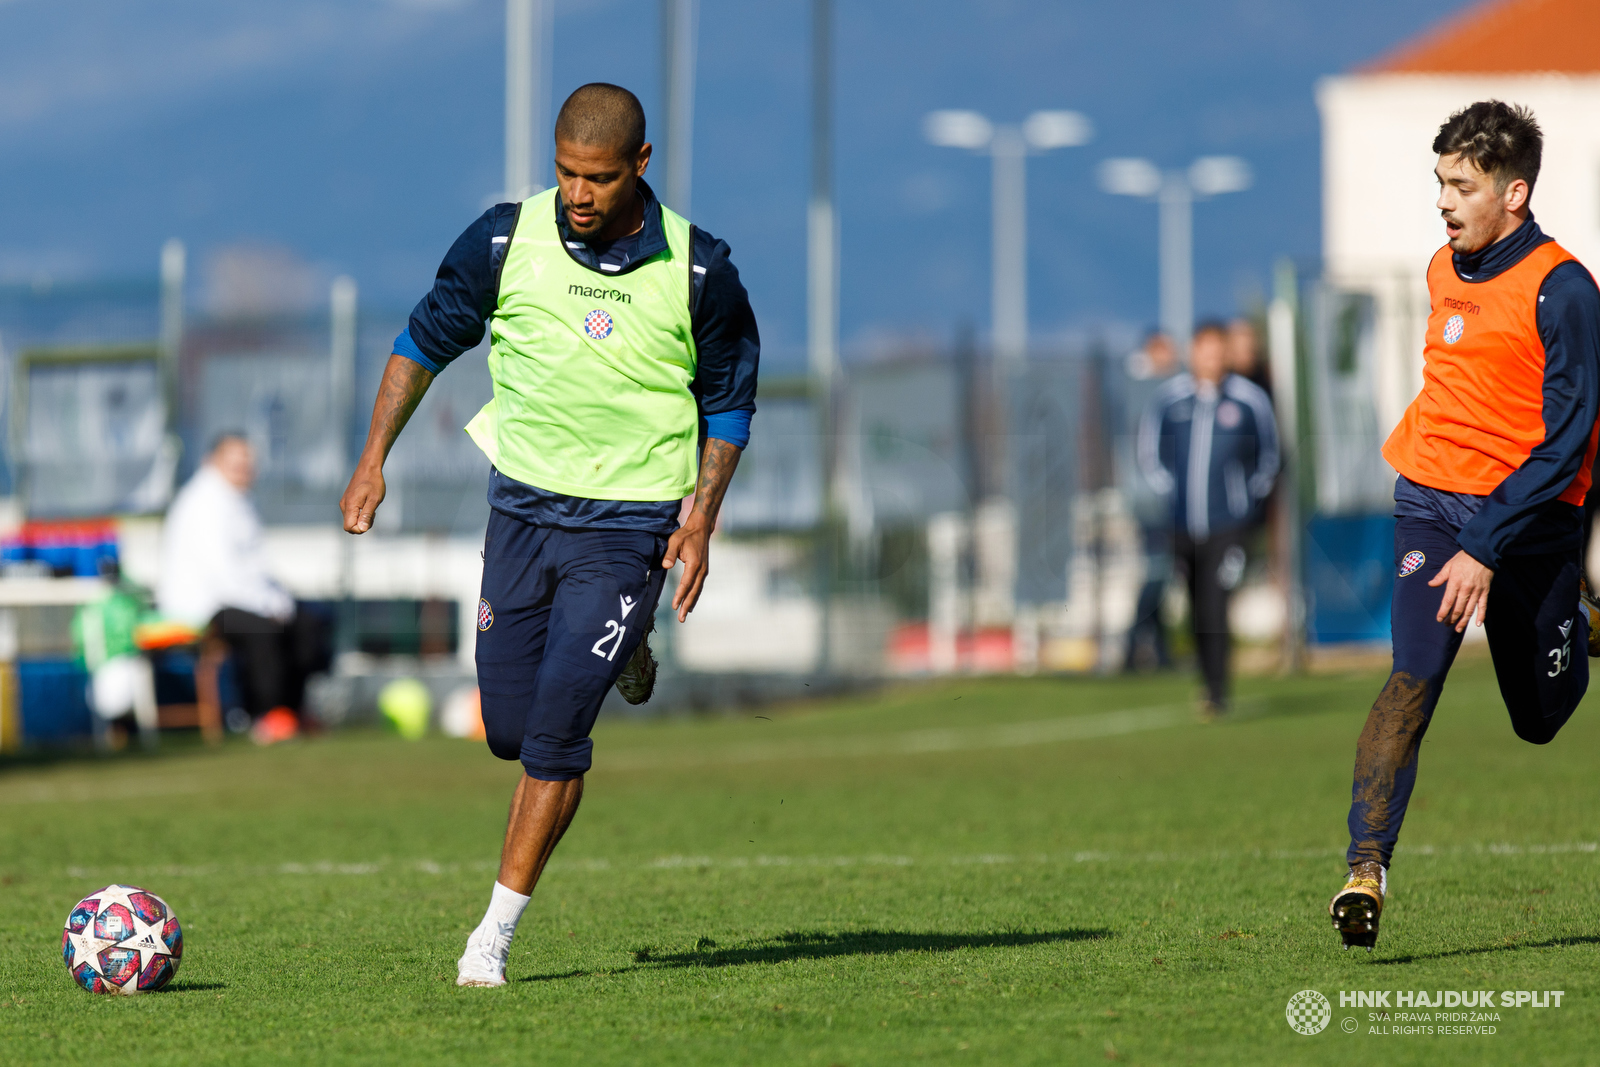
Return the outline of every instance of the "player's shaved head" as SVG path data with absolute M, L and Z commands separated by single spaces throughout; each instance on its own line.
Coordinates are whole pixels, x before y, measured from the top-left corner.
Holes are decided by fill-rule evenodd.
M 554 139 L 558 142 L 608 149 L 623 157 L 636 156 L 647 139 L 645 113 L 636 96 L 627 89 L 608 83 L 591 83 L 580 87 L 569 96 L 559 111 L 554 128 Z
M 571 235 L 583 241 L 610 241 L 636 231 L 643 221 L 643 202 L 636 188 L 648 165 L 652 149 L 645 139 L 645 116 L 637 98 L 629 90 L 607 83 L 590 83 L 572 93 L 561 108 L 554 128 L 555 167 L 561 205 Z

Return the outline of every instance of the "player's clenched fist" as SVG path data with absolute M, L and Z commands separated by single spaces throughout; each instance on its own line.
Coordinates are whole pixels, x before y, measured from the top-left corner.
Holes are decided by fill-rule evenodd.
M 377 508 L 386 495 L 386 485 L 381 471 L 358 468 L 341 499 L 340 504 L 345 532 L 360 534 L 367 532 L 372 526 Z

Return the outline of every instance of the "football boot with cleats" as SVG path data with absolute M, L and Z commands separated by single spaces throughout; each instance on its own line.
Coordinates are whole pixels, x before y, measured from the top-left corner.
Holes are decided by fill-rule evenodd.
M 643 704 L 651 698 L 656 680 L 658 665 L 649 645 L 649 635 L 655 631 L 655 621 L 653 615 L 640 642 L 614 686 L 626 702 L 632 705 Z
M 1341 934 L 1344 950 L 1354 945 L 1364 947 L 1370 952 L 1375 945 L 1386 894 L 1386 869 L 1375 861 L 1363 861 L 1351 867 L 1345 884 L 1330 902 L 1329 911 L 1334 928 Z

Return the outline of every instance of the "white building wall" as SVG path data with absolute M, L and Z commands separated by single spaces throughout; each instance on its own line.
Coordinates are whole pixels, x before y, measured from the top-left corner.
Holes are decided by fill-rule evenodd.
M 1323 248 L 1326 279 L 1343 288 L 1372 293 L 1377 304 L 1376 405 L 1384 433 L 1391 429 L 1421 386 L 1422 346 L 1428 308 L 1425 274 L 1429 258 L 1445 241 L 1435 202 L 1437 194 L 1431 141 L 1452 111 L 1490 97 L 1532 107 L 1545 134 L 1542 169 L 1531 203 L 1540 226 L 1593 270 L 1600 264 L 1600 77 L 1545 74 L 1474 75 L 1374 74 L 1325 78 L 1317 92 L 1323 132 Z

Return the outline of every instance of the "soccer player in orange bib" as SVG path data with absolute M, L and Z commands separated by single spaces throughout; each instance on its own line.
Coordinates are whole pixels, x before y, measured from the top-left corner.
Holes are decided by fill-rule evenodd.
M 1588 270 L 1539 228 L 1528 205 L 1541 163 L 1542 135 L 1532 113 L 1523 107 L 1485 100 L 1449 116 L 1432 144 L 1448 243 L 1433 256 L 1427 275 L 1430 297 L 1423 387 L 1382 449 L 1396 472 L 1396 578 L 1392 602 L 1393 668 L 1358 741 L 1349 819 L 1348 880 L 1328 907 L 1345 947 L 1375 945 L 1387 886 L 1387 871 L 1416 777 L 1420 746 L 1467 625 L 1484 625 L 1503 698 L 1517 736 L 1536 745 L 1551 741 L 1581 701 L 1590 679 L 1587 655 L 1600 655 L 1600 614 L 1581 583 L 1582 508 L 1591 478 L 1600 405 L 1600 292 Z

